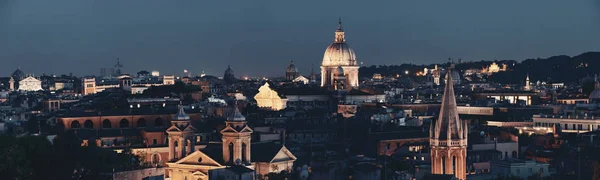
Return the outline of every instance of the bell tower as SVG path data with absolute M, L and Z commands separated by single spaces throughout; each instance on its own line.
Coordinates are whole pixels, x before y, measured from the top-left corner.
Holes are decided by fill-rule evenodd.
M 175 114 L 172 120 L 172 126 L 167 129 L 168 138 L 169 154 L 169 161 L 175 161 L 184 157 L 192 153 L 195 149 L 195 140 L 194 136 L 197 130 L 191 125 L 190 117 L 185 113 L 182 105 L 180 105 L 177 114 Z
M 15 90 L 15 86 L 13 85 L 15 85 L 15 81 L 13 77 L 11 75 L 9 82 L 9 87 L 10 91 L 14 91 Z
M 227 118 L 225 128 L 221 130 L 222 138 L 223 159 L 226 164 L 235 164 L 240 165 L 249 164 L 251 161 L 251 149 L 251 135 L 253 131 L 247 124 L 245 117 L 241 114 L 239 110 L 236 105 L 234 108 L 234 112 L 231 116 Z
M 453 67 L 450 67 L 446 75 L 448 80 L 445 86 L 441 107 L 438 119 L 430 126 L 430 137 L 431 159 L 431 164 L 432 174 L 447 174 L 452 175 L 461 180 L 466 180 L 466 157 L 467 147 L 468 125 L 466 121 L 461 122 L 458 115 L 451 74 Z

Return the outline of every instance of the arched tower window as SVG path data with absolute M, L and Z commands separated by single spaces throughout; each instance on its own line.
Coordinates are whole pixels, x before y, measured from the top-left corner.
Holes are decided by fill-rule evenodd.
M 91 129 L 95 128 L 93 127 L 94 125 L 92 121 L 90 120 L 86 120 L 84 123 L 84 128 Z
M 137 122 L 137 127 L 146 127 L 146 120 L 144 118 L 140 118 Z
M 121 119 L 119 123 L 119 127 L 121 128 L 125 128 L 129 127 L 129 121 L 126 119 Z
M 242 152 L 241 150 L 242 154 L 242 159 L 241 157 L 242 162 L 250 162 L 248 161 L 247 160 L 247 156 L 246 152 L 247 148 L 246 143 L 242 143 Z
M 442 170 L 442 174 L 446 174 L 446 157 L 444 156 L 443 155 L 441 159 L 442 161 L 442 165 L 441 163 Z
M 235 162 L 234 157 L 234 147 L 233 143 L 230 142 L 229 146 L 228 150 L 229 148 L 229 158 L 230 156 L 229 161 L 230 162 L 228 163 L 233 164 L 234 160 Z
M 173 150 L 172 148 L 174 155 L 174 159 L 178 159 L 179 158 L 177 149 L 178 149 L 179 144 L 177 140 L 174 141 Z
M 186 142 L 184 139 L 183 144 L 183 148 L 180 149 L 182 149 L 182 153 L 181 154 L 182 158 L 186 155 L 186 151 L 189 144 L 187 140 Z
M 453 156 L 452 161 L 452 166 L 453 174 L 456 174 L 456 165 L 457 161 L 456 156 Z
M 78 129 L 76 128 L 80 128 L 80 123 L 76 120 L 75 120 L 71 122 L 71 128 Z

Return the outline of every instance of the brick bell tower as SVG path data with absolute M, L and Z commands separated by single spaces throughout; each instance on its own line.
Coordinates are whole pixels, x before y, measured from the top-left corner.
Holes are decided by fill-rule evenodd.
M 441 108 L 438 119 L 430 126 L 430 137 L 431 159 L 431 164 L 432 174 L 447 174 L 452 175 L 461 180 L 466 180 L 466 159 L 467 145 L 468 125 L 466 121 L 462 122 L 459 118 L 457 110 L 456 101 L 454 93 L 452 77 L 451 73 L 453 69 L 453 65 L 452 64 L 445 76 L 448 80 L 445 86 Z
M 226 126 L 222 131 L 221 129 L 222 139 L 223 159 L 226 164 L 233 165 L 246 165 L 251 163 L 251 135 L 254 131 L 247 125 L 245 117 L 241 114 L 237 106 L 234 106 L 234 112 L 231 116 L 227 118 L 226 122 Z

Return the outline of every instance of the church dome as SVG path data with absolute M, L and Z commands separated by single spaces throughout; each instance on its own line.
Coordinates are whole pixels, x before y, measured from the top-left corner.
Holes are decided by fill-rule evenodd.
M 326 49 L 323 57 L 322 66 L 356 66 L 356 56 L 354 50 L 347 44 L 345 39 L 344 32 L 341 25 L 341 19 L 338 23 L 338 28 L 335 33 L 335 37 L 334 42 L 330 45 Z
M 237 107 L 234 107 L 234 113 L 226 119 L 228 120 L 226 121 L 237 121 L 239 122 L 244 121 L 246 120 L 244 116 L 241 113 Z
M 18 68 L 18 69 L 13 72 L 11 76 L 11 78 L 12 76 L 14 80 L 18 81 L 24 79 L 26 77 L 25 73 Z
M 457 73 L 459 72 L 455 70 L 450 72 L 452 73 L 450 74 L 452 77 L 453 83 L 456 85 L 460 85 L 461 83 L 461 77 L 459 73 Z
M 598 81 L 598 77 L 596 74 L 595 81 L 595 87 L 594 91 L 590 94 L 589 99 L 590 99 L 590 103 L 595 103 L 599 101 L 600 99 L 600 82 Z
M 232 82 L 236 81 L 235 74 L 234 76 L 234 71 L 232 70 L 230 66 L 229 65 L 226 71 L 225 70 L 224 76 L 223 78 L 225 82 L 229 84 L 230 83 L 234 83 Z
M 290 65 L 286 68 L 286 72 L 291 73 L 296 73 L 298 71 L 296 67 L 295 66 L 293 61 L 291 61 Z

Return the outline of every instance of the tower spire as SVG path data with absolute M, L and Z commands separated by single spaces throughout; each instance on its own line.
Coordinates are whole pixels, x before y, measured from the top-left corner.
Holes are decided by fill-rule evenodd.
M 431 153 L 432 174 L 452 174 L 459 179 L 466 179 L 466 154 L 468 130 L 468 123 L 459 121 L 459 119 L 453 85 L 452 75 L 453 67 L 451 66 L 446 74 L 447 82 L 445 86 L 439 116 L 434 125 L 430 126 L 430 141 Z

